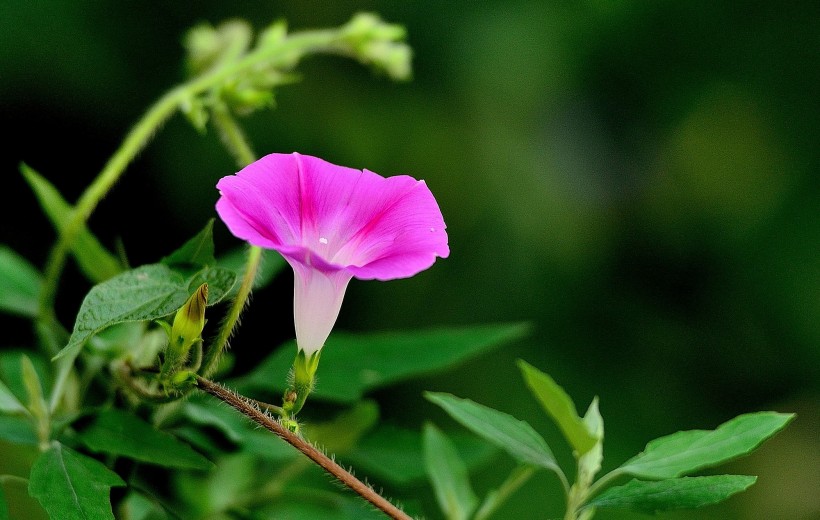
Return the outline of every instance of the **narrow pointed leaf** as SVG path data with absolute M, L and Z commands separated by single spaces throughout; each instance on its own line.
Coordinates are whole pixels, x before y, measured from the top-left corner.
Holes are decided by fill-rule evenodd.
M 84 224 L 80 229 L 71 245 L 71 250 L 82 272 L 93 282 L 101 282 L 114 276 L 123 271 L 123 266 L 116 256 L 109 252 L 89 230 Z M 60 235 L 65 231 L 67 223 L 71 221 L 74 210 L 73 206 L 66 201 L 55 187 L 43 177 L 25 164 L 21 164 L 20 169 L 36 196 L 47 216 Z
M 582 418 L 578 415 L 575 405 L 567 393 L 548 375 L 522 360 L 518 360 L 518 364 L 527 385 L 544 409 L 558 425 L 568 442 L 578 454 L 582 455 L 594 447 L 599 439 L 589 431 Z
M 588 431 L 597 439 L 595 446 L 578 458 L 578 464 L 579 472 L 576 480 L 586 486 L 592 485 L 595 475 L 601 470 L 603 455 L 603 448 L 604 428 L 603 419 L 600 413 L 598 405 L 598 399 L 596 396 L 591 403 L 583 419 L 585 425 Z
M 25 408 L 6 385 L 0 380 L 0 412 L 11 413 L 9 414 L 20 413 L 25 413 Z
M 651 514 L 664 511 L 698 508 L 718 503 L 748 488 L 756 481 L 756 477 L 743 475 L 717 475 L 715 476 L 685 477 L 656 481 L 642 481 L 634 479 L 623 485 L 608 489 L 588 503 L 594 507 L 604 509 L 629 509 Z
M 683 431 L 651 441 L 647 445 L 644 451 L 628 461 L 615 471 L 639 477 L 651 479 L 663 479 L 681 476 L 699 469 L 711 467 L 749 453 L 756 448 L 764 441 L 782 429 L 793 419 L 794 415 L 774 412 L 759 412 L 739 416 L 721 425 L 715 430 L 699 430 Z
M 121 478 L 97 460 L 76 452 L 56 442 L 37 458 L 32 467 L 29 482 L 29 494 L 37 499 L 46 510 L 52 520 L 114 520 L 110 499 L 110 487 L 126 485 Z
M 321 371 L 319 382 L 310 397 L 348 403 L 356 402 L 365 392 L 414 377 L 438 372 L 524 336 L 530 328 L 524 323 L 505 323 L 413 331 L 360 334 L 335 333 L 328 339 L 326 347 L 322 351 L 322 366 L 334 366 L 334 370 Z M 275 388 L 278 393 L 285 389 L 277 382 L 284 382 L 293 361 L 295 345 L 277 350 L 248 375 L 231 383 L 242 391 L 258 391 L 269 392 Z
M 185 443 L 165 432 L 159 431 L 133 414 L 114 409 L 110 409 L 99 413 L 90 425 L 80 431 L 78 437 L 80 441 L 93 451 L 123 456 L 144 462 L 162 466 L 186 469 L 210 469 L 213 465 L 209 460 Z
M 178 249 L 169 255 L 163 258 L 161 262 L 168 265 L 185 264 L 200 266 L 213 265 L 216 263 L 214 255 L 213 230 L 214 219 L 210 219 L 203 229 L 195 236 L 190 239 Z
M 38 299 L 42 283 L 42 278 L 40 274 L 27 260 L 5 245 L 0 245 L 0 311 L 25 317 L 36 317 L 38 310 Z
M 545 441 L 529 424 L 503 412 L 484 406 L 467 399 L 461 399 L 450 394 L 426 392 L 424 397 L 442 408 L 454 419 L 480 437 L 502 449 L 522 463 L 546 468 L 560 472 L 553 454 Z
M 43 386 L 41 382 L 40 377 L 31 360 L 27 355 L 23 354 L 20 358 L 22 381 L 26 391 L 27 397 L 27 408 L 36 421 L 37 425 L 47 424 L 50 413 L 44 397 Z
M 90 337 L 106 328 L 119 323 L 153 320 L 169 315 L 178 310 L 201 284 L 207 282 L 209 286 L 208 306 L 218 302 L 229 292 L 235 281 L 235 273 L 219 268 L 205 268 L 188 278 L 173 270 L 168 266 L 160 263 L 143 266 L 123 273 L 92 288 L 84 300 L 77 317 L 72 334 L 68 343 L 55 359 L 71 353 L 76 353 Z
M 468 473 L 466 466 L 459 456 L 453 444 L 438 428 L 429 423 L 424 426 L 424 455 L 425 467 L 440 507 L 448 520 L 468 520 L 478 504 L 478 500 L 470 485 Z

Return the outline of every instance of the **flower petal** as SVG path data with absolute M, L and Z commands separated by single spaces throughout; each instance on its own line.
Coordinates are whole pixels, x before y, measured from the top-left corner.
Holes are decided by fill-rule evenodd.
M 334 325 L 340 311 L 345 292 L 352 275 L 344 271 L 339 271 L 327 273 L 314 269 L 297 262 L 289 261 L 294 269 L 294 317 L 297 345 L 299 349 L 304 351 L 308 358 L 323 347 Z
M 277 250 L 289 259 L 328 273 L 340 269 L 346 269 L 358 278 L 386 280 L 411 276 L 433 264 L 436 258 L 449 256 L 444 220 L 436 201 L 424 182 L 403 175 L 386 178 L 367 170 L 362 171 L 334 165 L 319 158 L 295 154 L 269 154 L 233 176 L 223 178 L 217 185 L 222 194 L 216 209 L 233 234 L 256 245 Z

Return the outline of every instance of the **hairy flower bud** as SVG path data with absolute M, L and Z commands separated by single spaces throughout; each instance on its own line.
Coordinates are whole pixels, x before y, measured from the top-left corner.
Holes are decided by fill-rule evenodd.
M 208 283 L 203 283 L 189 298 L 187 302 L 178 310 L 174 318 L 169 334 L 169 345 L 165 360 L 175 365 L 185 360 L 192 346 L 201 339 L 201 334 L 205 324 L 205 312 L 208 295 Z

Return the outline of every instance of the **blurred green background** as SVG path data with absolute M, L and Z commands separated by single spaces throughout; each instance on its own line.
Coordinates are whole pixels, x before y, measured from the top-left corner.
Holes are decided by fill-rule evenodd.
M 363 9 L 406 26 L 414 52 L 414 81 L 396 85 L 345 59 L 313 58 L 301 66 L 302 82 L 277 91 L 277 108 L 243 120 L 257 153 L 300 151 L 348 166 L 426 179 L 438 199 L 448 225 L 452 256 L 413 279 L 384 283 L 352 282 L 337 328 L 359 331 L 518 320 L 534 323 L 530 338 L 453 371 L 375 394 L 388 418 L 415 427 L 427 416 L 447 430 L 457 426 L 421 397 L 421 390 L 448 391 L 512 413 L 542 430 L 562 461 L 571 460 L 553 427 L 541 414 L 519 377 L 513 360 L 524 357 L 562 383 L 582 410 L 598 394 L 606 423 L 605 470 L 617 466 L 652 438 L 682 429 L 712 428 L 737 414 L 764 409 L 799 413 L 796 421 L 758 453 L 720 470 L 761 475 L 757 485 L 722 506 L 663 518 L 734 519 L 820 519 L 820 301 L 820 4 L 814 2 L 763 3 L 690 1 L 470 2 L 201 2 L 40 1 L 4 0 L 0 6 L 0 115 L 3 127 L 0 240 L 42 266 L 54 234 L 16 168 L 23 160 L 54 182 L 69 200 L 75 200 L 149 104 L 183 78 L 181 37 L 193 24 L 243 16 L 257 28 L 284 17 L 292 29 L 340 25 Z M 182 117 L 171 120 L 91 218 L 91 228 L 111 247 L 121 238 L 133 265 L 155 261 L 195 233 L 214 215 L 215 181 L 236 169 L 214 135 L 199 136 Z M 257 294 L 234 345 L 242 370 L 292 334 L 290 277 Z M 556 518 L 561 514 L 557 482 L 545 473 L 522 489 L 497 518 Z M 62 320 L 70 325 L 87 287 L 76 272 L 67 271 L 58 303 Z M 30 344 L 32 334 L 25 321 L 2 318 L 9 345 Z M 479 492 L 498 484 L 497 470 L 513 464 L 502 457 L 475 476 Z M 238 244 L 219 223 L 216 247 L 226 250 Z M 599 513 L 601 520 L 643 516 Z

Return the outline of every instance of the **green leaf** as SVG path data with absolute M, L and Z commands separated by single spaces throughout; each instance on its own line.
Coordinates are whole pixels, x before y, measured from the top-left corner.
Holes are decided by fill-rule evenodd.
M 759 412 L 739 416 L 721 425 L 715 430 L 699 430 L 683 431 L 651 441 L 647 445 L 644 451 L 631 459 L 615 470 L 619 473 L 650 479 L 664 479 L 676 477 L 701 469 L 711 467 L 749 453 L 770 437 L 782 429 L 794 418 L 794 414 L 787 414 L 772 412 Z
M 423 445 L 421 432 L 397 427 L 388 423 L 383 423 L 362 437 L 354 449 L 345 455 L 345 460 L 364 473 L 402 486 L 423 480 L 426 476 L 424 466 Z M 453 432 L 449 436 L 460 457 L 470 470 L 488 463 L 497 452 L 494 447 L 468 433 Z
M 292 500 L 280 500 L 256 510 L 247 520 L 271 520 L 275 519 L 298 520 L 383 520 L 385 515 L 357 497 L 349 497 L 335 493 L 331 493 L 321 490 L 308 489 Z
M 579 455 L 583 455 L 597 444 L 599 439 L 588 429 L 582 418 L 578 415 L 575 405 L 567 393 L 548 375 L 522 360 L 518 360 L 518 364 L 527 385 L 544 409 L 558 425 L 568 442 Z
M 623 485 L 608 489 L 591 501 L 589 505 L 597 508 L 628 509 L 650 514 L 664 511 L 684 509 L 693 509 L 718 503 L 750 487 L 756 480 L 755 476 L 735 475 L 718 475 L 714 476 L 686 477 L 657 481 L 642 481 L 634 479 Z
M 258 289 L 267 286 L 284 268 L 287 264 L 284 259 L 278 252 L 271 250 L 263 250 L 256 276 L 254 280 L 253 288 Z M 217 266 L 233 271 L 239 280 L 244 277 L 247 255 L 247 248 L 238 248 L 219 258 L 217 261 Z M 239 283 L 234 289 L 234 292 L 238 290 Z
M 5 384 L 7 388 L 16 398 L 18 402 L 26 404 L 29 397 L 29 392 L 23 371 L 24 362 L 23 357 L 28 358 L 36 373 L 36 379 L 40 380 L 41 386 L 44 382 L 43 392 L 46 394 L 50 391 L 51 369 L 50 363 L 46 361 L 35 352 L 20 349 L 4 350 L 0 350 L 0 378 Z
M 20 357 L 22 381 L 26 390 L 28 400 L 27 404 L 27 408 L 40 425 L 47 423 L 50 412 L 46 403 L 40 377 L 33 363 L 29 357 L 25 354 Z
M 467 399 L 461 399 L 450 394 L 426 392 L 424 397 L 442 408 L 454 419 L 480 437 L 502 449 L 522 463 L 546 468 L 561 473 L 553 454 L 545 441 L 529 424 L 503 412 L 484 406 Z
M 119 509 L 128 520 L 170 520 L 171 516 L 165 511 L 162 505 L 154 498 L 145 496 L 141 493 L 132 490 L 123 501 Z
M 528 325 L 520 323 L 433 329 L 418 331 L 360 334 L 334 333 L 323 348 L 321 366 L 332 367 L 332 371 L 319 369 L 318 385 L 310 397 L 348 403 L 356 402 L 368 391 L 410 378 L 443 370 L 487 351 L 524 336 L 529 329 Z M 278 349 L 249 374 L 233 383 L 243 391 L 261 391 L 284 390 L 285 377 L 293 361 L 297 349 L 291 342 L 284 348 Z
M 24 258 L 5 245 L 0 245 L 0 311 L 31 318 L 36 317 L 38 312 L 38 299 L 42 284 L 42 278 L 39 272 Z
M 476 508 L 478 504 L 478 500 L 470 485 L 468 473 L 466 466 L 459 456 L 454 446 L 440 430 L 428 422 L 424 427 L 424 455 L 425 467 L 440 507 L 448 520 L 467 520 Z
M 579 484 L 588 487 L 591 485 L 596 475 L 600 470 L 602 466 L 604 429 L 603 419 L 600 413 L 598 405 L 598 399 L 596 396 L 591 403 L 584 417 L 583 421 L 587 429 L 597 440 L 595 446 L 577 459 L 578 473 L 576 480 Z
M 81 430 L 78 436 L 79 440 L 93 451 L 129 457 L 135 460 L 167 467 L 207 470 L 214 466 L 211 462 L 188 445 L 169 434 L 158 430 L 134 415 L 117 409 L 109 409 L 98 413 L 89 426 Z
M 38 500 L 47 511 L 51 520 L 113 520 L 114 516 L 112 512 L 109 495 L 111 487 L 125 485 L 122 479 L 97 460 L 73 451 L 55 441 L 51 447 L 37 458 L 32 466 L 29 483 L 29 494 Z
M 0 414 L 0 439 L 8 441 L 16 444 L 31 445 L 36 445 L 38 441 L 30 419 L 19 416 L 10 416 Z
M 196 235 L 190 239 L 178 249 L 161 260 L 161 264 L 172 265 L 181 264 L 186 265 L 207 266 L 214 265 L 216 262 L 214 255 L 213 230 L 214 219 L 210 219 L 202 230 Z
M 25 413 L 26 409 L 14 395 L 8 387 L 0 380 L 0 412 L 11 413 L 9 414 L 21 413 Z
M 340 455 L 352 449 L 360 438 L 377 423 L 379 416 L 379 407 L 373 400 L 366 400 L 357 403 L 351 408 L 342 412 L 331 421 L 319 423 L 308 423 L 303 426 L 303 432 L 305 437 L 328 452 Z
M 71 250 L 82 272 L 93 282 L 101 282 L 113 277 L 123 271 L 123 266 L 116 256 L 109 252 L 89 230 L 84 224 L 79 230 L 71 246 Z M 39 174 L 25 164 L 20 164 L 22 174 L 33 190 L 41 206 L 59 234 L 64 232 L 74 213 L 74 208 L 66 201 L 52 184 Z
M 255 455 L 266 460 L 279 461 L 287 460 L 299 454 L 297 450 L 278 437 L 258 428 L 254 423 L 232 408 L 223 405 L 220 401 L 204 395 L 194 395 L 183 403 L 181 411 L 185 417 L 195 424 L 215 429 L 233 444 L 241 446 L 244 451 Z M 202 437 L 205 429 L 200 427 L 196 433 L 183 430 L 179 431 L 188 439 L 200 446 L 208 441 Z
M 205 268 L 188 278 L 164 264 L 151 264 L 127 271 L 107 281 L 93 287 L 84 300 L 77 317 L 72 334 L 67 345 L 53 359 L 77 352 L 90 337 L 106 328 L 119 323 L 153 320 L 169 315 L 178 310 L 201 284 L 207 282 L 209 286 L 209 306 L 218 302 L 229 292 L 235 281 L 235 275 L 230 271 L 219 268 Z
M 0 520 L 9 520 L 9 513 L 7 504 L 5 498 L 5 494 L 1 485 L 0 486 Z

